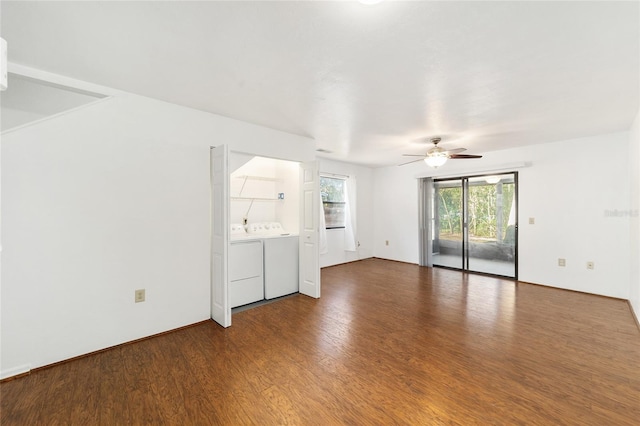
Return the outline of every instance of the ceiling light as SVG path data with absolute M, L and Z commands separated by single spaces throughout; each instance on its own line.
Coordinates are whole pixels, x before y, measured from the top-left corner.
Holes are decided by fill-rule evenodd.
M 490 177 L 486 177 L 485 180 L 488 184 L 497 184 L 499 181 L 500 183 L 501 177 L 499 176 L 488 176 Z
M 425 158 L 424 157 L 424 161 L 429 167 L 437 168 L 445 164 L 448 158 L 447 152 L 442 151 L 429 152 Z

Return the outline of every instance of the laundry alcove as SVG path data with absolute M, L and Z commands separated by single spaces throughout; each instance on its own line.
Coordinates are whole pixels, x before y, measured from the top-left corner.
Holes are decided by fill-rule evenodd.
M 211 149 L 212 210 L 212 318 L 225 327 L 231 326 L 231 308 L 299 292 L 316 298 L 320 297 L 320 279 L 318 241 L 319 205 L 319 178 L 317 162 L 306 163 L 262 157 L 244 153 L 230 152 L 225 145 Z

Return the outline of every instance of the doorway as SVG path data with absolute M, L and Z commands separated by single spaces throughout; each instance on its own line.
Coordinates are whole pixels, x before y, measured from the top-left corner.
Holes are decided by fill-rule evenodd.
M 252 159 L 253 155 L 230 156 L 228 145 L 220 145 L 210 149 L 211 233 L 211 318 L 225 328 L 231 325 L 232 304 L 249 303 L 258 295 L 258 299 L 267 295 L 270 281 L 277 287 L 283 283 L 282 274 L 278 274 L 283 266 L 283 248 L 264 248 L 266 236 L 258 234 L 267 229 L 279 233 L 272 238 L 284 238 L 295 237 L 296 226 L 299 230 L 297 260 L 293 249 L 287 274 L 297 265 L 298 292 L 319 299 L 321 289 L 319 259 L 318 229 L 320 205 L 318 161 L 297 164 L 294 177 L 272 164 L 267 167 L 263 162 L 239 175 L 232 176 L 230 169 L 234 171 Z M 231 233 L 238 242 L 251 242 L 253 246 L 232 251 Z M 244 225 L 250 225 L 254 220 L 269 221 L 266 226 L 263 221 L 250 228 L 256 232 L 243 238 L 242 232 L 248 233 Z M 297 208 L 290 209 L 284 202 L 296 200 Z M 282 224 L 288 227 L 294 235 L 283 235 Z M 237 284 L 238 291 L 234 294 L 229 284 Z M 260 208 L 253 205 L 256 201 L 268 204 Z M 280 185 L 275 185 L 280 179 L 285 180 L 285 175 L 290 177 Z M 231 185 L 230 181 L 232 177 L 238 181 Z M 231 201 L 237 204 L 231 209 Z M 277 256 L 268 256 L 268 251 Z
M 430 216 L 428 237 L 425 245 L 429 253 L 430 265 L 501 276 L 517 279 L 517 232 L 518 180 L 517 171 L 499 174 L 430 180 L 431 189 L 424 199 L 428 205 L 426 209 Z

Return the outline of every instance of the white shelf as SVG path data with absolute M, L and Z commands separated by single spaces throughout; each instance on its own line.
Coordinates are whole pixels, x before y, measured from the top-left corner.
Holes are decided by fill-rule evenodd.
M 239 191 L 237 196 L 231 196 L 230 198 L 233 200 L 240 200 L 263 201 L 273 201 L 278 200 L 277 196 L 275 197 L 255 197 L 243 196 L 242 194 L 248 181 L 260 181 L 275 182 L 281 180 L 275 178 L 260 176 L 242 175 L 240 176 L 235 176 L 235 178 L 243 180 L 242 186 Z M 263 188 L 260 192 L 269 194 L 272 191 L 270 190 L 265 191 Z
M 235 196 L 231 196 L 230 199 L 233 200 L 242 200 L 261 201 L 278 201 L 278 198 L 254 197 Z
M 236 176 L 234 177 L 238 179 L 251 180 L 272 181 L 274 182 L 279 181 L 281 181 L 281 179 L 269 177 L 260 176 L 244 175 L 239 175 L 241 176 Z

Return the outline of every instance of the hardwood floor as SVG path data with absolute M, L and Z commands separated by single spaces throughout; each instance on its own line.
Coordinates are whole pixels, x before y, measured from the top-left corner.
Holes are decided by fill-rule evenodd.
M 426 268 L 374 258 L 322 270 L 322 298 L 318 300 L 299 295 L 235 314 L 232 327 L 224 330 L 212 321 L 48 368 L 1 384 L 1 425 L 67 424 L 98 425 L 153 424 L 197 425 L 212 424 L 377 425 L 398 424 L 421 425 L 461 424 L 526 425 L 638 425 L 640 420 L 640 334 L 626 301 L 617 300 L 448 270 Z

